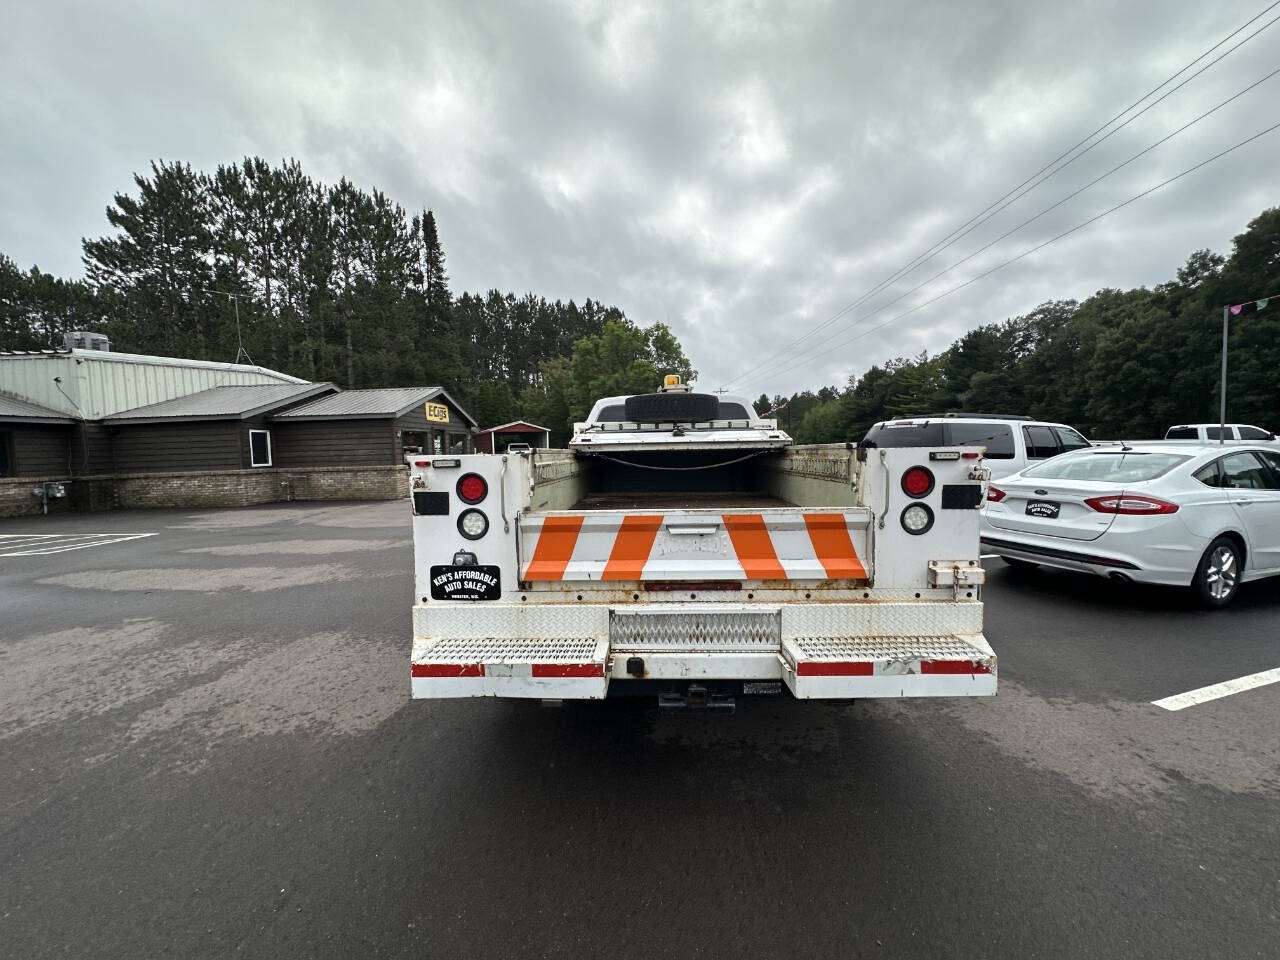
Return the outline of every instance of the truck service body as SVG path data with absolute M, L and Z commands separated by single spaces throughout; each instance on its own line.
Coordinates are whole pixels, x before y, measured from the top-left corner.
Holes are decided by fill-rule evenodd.
M 978 696 L 996 693 L 997 659 L 983 636 L 978 520 L 984 482 L 981 447 L 867 449 L 839 444 L 800 446 L 741 398 L 693 393 L 670 377 L 659 394 L 605 398 L 575 430 L 569 448 L 491 455 L 421 456 L 410 461 L 416 589 L 411 673 L 414 698 L 493 696 L 558 700 L 653 694 L 667 707 L 729 706 L 736 695 L 789 691 L 798 698 Z

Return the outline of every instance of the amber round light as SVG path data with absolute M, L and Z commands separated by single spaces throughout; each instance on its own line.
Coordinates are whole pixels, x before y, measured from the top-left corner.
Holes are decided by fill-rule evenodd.
M 457 494 L 463 501 L 469 504 L 475 504 L 481 502 L 487 495 L 488 489 L 486 481 L 479 475 L 472 472 L 463 476 L 457 484 Z

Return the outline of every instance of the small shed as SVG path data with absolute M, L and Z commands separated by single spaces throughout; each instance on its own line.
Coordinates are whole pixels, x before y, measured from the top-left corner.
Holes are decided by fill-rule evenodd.
M 331 382 L 242 386 L 218 386 L 177 398 L 131 409 L 102 420 L 111 436 L 116 471 L 120 473 L 232 470 L 277 466 L 278 451 L 269 417 L 278 412 L 338 389 Z
M 546 448 L 550 446 L 550 432 L 549 428 L 524 421 L 515 421 L 479 431 L 476 436 L 476 451 L 480 453 L 493 453 L 505 450 L 507 444 L 515 442 L 528 443 L 531 447 Z
M 58 476 L 68 474 L 70 450 L 69 446 L 75 420 L 65 414 L 10 394 L 0 393 L 0 477 L 25 476 Z
M 476 423 L 469 413 L 439 386 L 348 390 L 322 397 L 274 416 L 271 421 L 279 438 L 280 464 L 286 466 L 347 465 L 403 465 L 406 455 L 425 452 L 444 453 L 468 453 L 472 451 L 471 436 Z

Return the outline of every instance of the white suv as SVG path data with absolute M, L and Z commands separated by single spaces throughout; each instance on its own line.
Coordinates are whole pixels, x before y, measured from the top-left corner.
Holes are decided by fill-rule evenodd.
M 1222 425 L 1216 423 L 1212 424 L 1188 424 L 1172 426 L 1167 430 L 1164 439 L 1169 440 L 1184 440 L 1217 441 L 1222 439 Z M 1273 441 L 1277 438 L 1274 433 L 1263 428 L 1252 425 L 1240 424 L 1225 424 L 1226 440 Z
M 993 480 L 1019 471 L 1028 466 L 1064 452 L 1091 447 L 1090 441 L 1069 425 L 1034 420 L 1028 417 L 957 413 L 916 417 L 880 422 L 873 425 L 862 440 L 862 446 L 885 447 L 947 446 L 986 446 L 984 462 L 991 470 Z

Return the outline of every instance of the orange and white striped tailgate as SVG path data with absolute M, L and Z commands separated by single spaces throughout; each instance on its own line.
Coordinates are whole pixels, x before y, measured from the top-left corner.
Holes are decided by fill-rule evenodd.
M 603 511 L 526 515 L 520 518 L 520 576 L 524 581 L 749 580 L 757 581 L 786 580 L 867 579 L 871 553 L 869 541 L 872 512 L 862 507 L 824 510 L 778 509 L 753 512 L 686 511 L 646 514 Z

